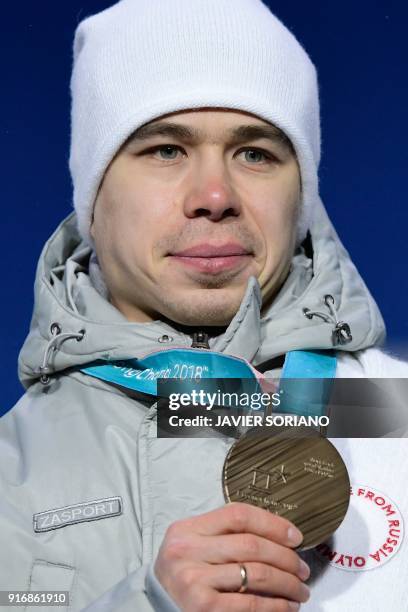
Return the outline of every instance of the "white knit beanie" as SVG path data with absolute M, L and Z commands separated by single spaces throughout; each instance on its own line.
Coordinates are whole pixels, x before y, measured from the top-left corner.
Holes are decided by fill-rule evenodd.
M 121 146 L 136 128 L 167 113 L 202 107 L 222 107 L 246 111 L 277 126 L 288 136 L 294 146 L 300 167 L 302 184 L 302 205 L 298 231 L 298 242 L 305 237 L 318 191 L 318 168 L 320 157 L 320 131 L 318 90 L 316 72 L 311 60 L 292 34 L 260 0 L 122 0 L 112 7 L 82 21 L 77 28 L 74 44 L 74 65 L 71 83 L 72 103 L 72 130 L 70 167 L 74 188 L 74 202 L 80 234 L 91 245 L 92 241 L 89 233 L 94 202 L 100 183 L 109 164 Z

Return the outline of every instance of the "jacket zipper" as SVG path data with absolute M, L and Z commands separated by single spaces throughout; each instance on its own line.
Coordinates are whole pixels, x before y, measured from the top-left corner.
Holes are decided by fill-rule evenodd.
M 208 334 L 204 332 L 200 331 L 198 332 L 194 332 L 193 335 L 193 341 L 190 348 L 210 349 L 209 343 L 208 340 Z

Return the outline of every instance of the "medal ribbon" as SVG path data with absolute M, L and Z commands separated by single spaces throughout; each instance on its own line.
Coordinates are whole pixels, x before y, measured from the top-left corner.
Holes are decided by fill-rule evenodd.
M 208 350 L 188 348 L 183 347 L 158 350 L 139 359 L 130 359 L 114 362 L 98 361 L 79 369 L 83 373 L 130 390 L 156 397 L 158 393 L 157 386 L 157 379 L 175 379 L 186 382 L 186 388 L 190 383 L 205 379 L 208 391 L 208 379 L 214 379 L 214 385 L 221 379 L 240 379 L 241 391 L 249 394 L 262 392 L 263 386 L 268 380 L 246 361 L 240 358 Z M 274 408 L 274 412 L 304 416 L 321 416 L 325 414 L 337 365 L 337 359 L 334 351 L 306 351 L 296 350 L 287 352 L 279 387 L 281 401 L 280 405 Z
M 337 364 L 336 352 L 331 350 L 323 351 L 316 350 L 308 351 L 296 350 L 287 352 L 279 386 L 281 401 L 274 411 L 278 413 L 317 417 L 327 416 L 327 408 L 334 379 L 336 374 Z
M 179 381 L 196 382 L 202 379 L 238 379 L 242 381 L 242 391 L 252 393 L 260 391 L 261 374 L 243 359 L 203 349 L 186 349 L 185 347 L 159 350 L 140 359 L 131 359 L 115 362 L 98 362 L 79 369 L 83 373 L 137 392 L 157 397 L 157 379 L 178 379 Z

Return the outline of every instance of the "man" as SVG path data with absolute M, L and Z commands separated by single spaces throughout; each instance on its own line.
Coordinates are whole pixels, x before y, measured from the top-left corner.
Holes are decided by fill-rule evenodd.
M 142 386 L 138 394 L 88 370 L 98 359 L 109 366 L 123 360 L 137 360 L 176 347 L 240 358 L 266 374 L 280 376 L 285 358 L 292 351 L 335 351 L 338 377 L 406 377 L 407 366 L 373 348 L 384 339 L 383 322 L 375 304 L 336 235 L 319 198 L 317 174 L 320 152 L 319 115 L 316 74 L 307 55 L 287 29 L 258 0 L 177 0 L 173 2 L 124 0 L 78 25 L 74 48 L 71 171 L 73 176 L 75 213 L 62 222 L 45 246 L 38 265 L 32 326 L 19 358 L 20 377 L 28 391 L 0 423 L 1 524 L 1 590 L 70 591 L 70 610 L 104 611 L 186 610 L 281 611 L 302 608 L 316 611 L 406 609 L 407 564 L 403 548 L 402 515 L 408 511 L 408 498 L 401 488 L 407 468 L 404 440 L 336 441 L 350 472 L 355 502 L 340 549 L 312 551 L 305 562 L 294 550 L 304 537 L 288 520 L 243 503 L 225 505 L 221 485 L 222 465 L 232 441 L 228 438 L 160 439 L 156 437 L 157 402 Z

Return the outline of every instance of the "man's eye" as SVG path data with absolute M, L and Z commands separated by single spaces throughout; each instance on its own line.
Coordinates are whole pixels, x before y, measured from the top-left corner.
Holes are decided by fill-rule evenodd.
M 257 149 L 251 149 L 247 148 L 249 149 L 244 149 L 238 152 L 245 154 L 245 161 L 248 161 L 250 163 L 255 163 L 266 160 L 269 163 L 277 160 L 272 156 L 272 155 L 264 151 Z
M 175 160 L 177 157 L 177 152 L 183 150 L 179 147 L 174 145 L 159 145 L 161 146 L 153 147 L 146 152 L 153 154 L 156 158 L 164 160 Z M 158 157 L 156 153 L 160 154 Z

